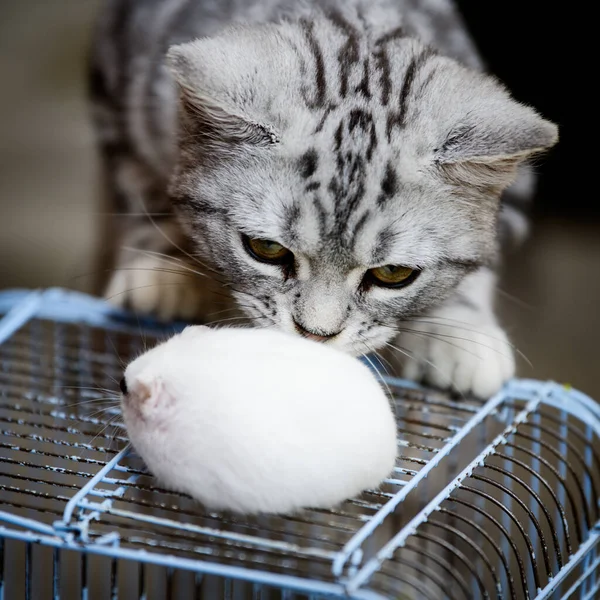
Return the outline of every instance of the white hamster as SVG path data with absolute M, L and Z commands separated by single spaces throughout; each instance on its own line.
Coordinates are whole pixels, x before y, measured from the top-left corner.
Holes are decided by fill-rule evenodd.
M 325 345 L 280 332 L 256 329 L 215 329 L 195 325 L 139 357 L 128 366 L 121 384 L 123 414 L 132 444 L 162 485 L 189 494 L 211 509 L 223 509 L 241 513 L 285 513 L 304 507 L 329 508 L 367 489 L 377 487 L 393 470 L 397 449 L 395 421 L 388 400 L 372 372 L 357 359 Z

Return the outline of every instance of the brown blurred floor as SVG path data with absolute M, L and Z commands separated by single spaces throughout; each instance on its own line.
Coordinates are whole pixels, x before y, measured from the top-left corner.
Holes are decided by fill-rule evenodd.
M 514 301 L 501 294 L 498 303 L 504 322 L 517 346 L 533 364 L 531 368 L 521 361 L 520 375 L 528 377 L 549 378 L 570 383 L 600 400 L 600 225 L 596 223 L 580 223 L 548 221 L 535 224 L 532 237 L 523 249 L 506 264 L 501 289 L 516 297 Z
M 31 287 L 55 285 L 89 289 L 90 278 L 74 278 L 90 272 L 98 208 L 94 194 L 95 178 L 93 145 L 84 98 L 84 61 L 90 24 L 100 0 L 62 0 L 58 2 L 29 1 L 0 4 L 0 79 L 3 83 L 0 101 L 0 288 L 20 286 Z M 520 375 L 568 382 L 600 399 L 599 349 L 600 323 L 600 229 L 598 225 L 548 221 L 536 224 L 533 237 L 524 250 L 507 263 L 502 289 L 519 300 L 500 297 L 499 304 L 504 322 L 517 346 L 533 364 L 533 369 L 522 363 Z

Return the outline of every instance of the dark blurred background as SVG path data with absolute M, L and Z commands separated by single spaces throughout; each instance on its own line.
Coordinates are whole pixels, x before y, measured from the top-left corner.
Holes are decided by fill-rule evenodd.
M 501 2 L 464 1 L 458 2 L 491 71 L 500 77 L 521 101 L 534 105 L 545 116 L 561 126 L 561 143 L 536 166 L 541 178 L 535 203 L 532 235 L 524 248 L 506 261 L 498 302 L 502 319 L 517 346 L 534 366 L 522 362 L 520 372 L 524 377 L 550 378 L 572 384 L 600 399 L 600 366 L 598 346 L 600 326 L 600 202 L 589 193 L 595 172 L 582 148 L 592 145 L 593 119 L 581 103 L 582 90 L 591 89 L 577 74 L 587 70 L 582 12 L 563 4 L 559 10 L 548 2 L 508 0 Z M 26 0 L 0 3 L 0 262 L 0 288 L 60 285 L 85 290 L 90 290 L 93 252 L 99 241 L 96 226 L 100 211 L 93 142 L 85 99 L 85 64 L 90 28 L 101 0 Z M 576 45 L 567 34 L 571 31 L 581 36 Z
M 501 2 L 485 2 L 470 0 L 456 0 L 475 40 L 490 70 L 506 84 L 516 98 L 537 108 L 542 115 L 560 125 L 560 144 L 547 156 L 539 162 L 540 184 L 535 206 L 536 216 L 565 218 L 579 221 L 591 218 L 600 218 L 600 202 L 592 202 L 583 189 L 590 184 L 584 173 L 591 162 L 591 155 L 584 156 L 583 136 L 592 132 L 590 117 L 582 103 L 582 91 L 588 87 L 581 77 L 587 66 L 587 46 L 585 17 L 574 8 L 570 13 L 568 5 L 557 6 L 550 2 L 509 0 Z

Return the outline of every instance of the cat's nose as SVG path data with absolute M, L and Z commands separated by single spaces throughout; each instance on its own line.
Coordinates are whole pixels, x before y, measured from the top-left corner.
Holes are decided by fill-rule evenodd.
M 294 320 L 294 325 L 297 332 L 302 336 L 312 340 L 321 342 L 326 341 L 334 337 L 340 333 L 339 331 L 332 333 L 318 333 L 307 329 Z

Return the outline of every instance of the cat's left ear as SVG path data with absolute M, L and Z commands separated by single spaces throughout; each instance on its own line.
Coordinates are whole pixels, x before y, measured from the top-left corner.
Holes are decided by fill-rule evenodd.
M 446 120 L 446 128 L 434 151 L 434 161 L 445 179 L 464 185 L 502 190 L 514 181 L 520 164 L 532 156 L 551 148 L 558 141 L 558 129 L 556 125 L 544 119 L 533 109 L 514 100 L 500 83 L 490 77 L 463 71 L 462 85 L 452 87 L 445 95 L 446 111 L 453 114 L 453 122 Z
M 184 121 L 184 129 L 213 148 L 229 147 L 233 144 L 245 144 L 255 146 L 267 146 L 277 143 L 278 136 L 269 113 L 269 104 L 282 84 L 276 80 L 281 77 L 283 65 L 277 64 L 281 50 L 276 47 L 279 41 L 273 33 L 264 29 L 239 26 L 212 38 L 205 38 L 171 47 L 167 54 L 167 65 L 177 85 L 180 98 L 180 116 Z

